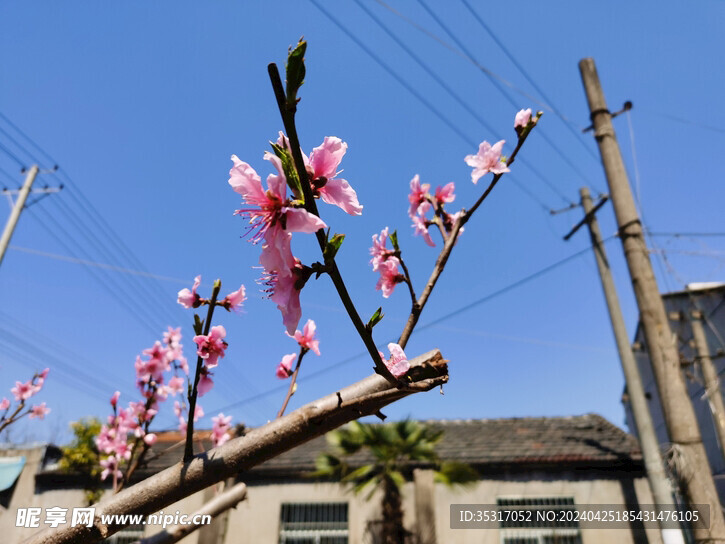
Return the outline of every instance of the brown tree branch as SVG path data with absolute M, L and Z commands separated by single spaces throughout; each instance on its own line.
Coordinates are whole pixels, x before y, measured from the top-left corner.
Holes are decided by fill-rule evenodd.
M 85 544 L 102 540 L 122 529 L 122 525 L 103 525 L 100 516 L 134 514 L 151 514 L 183 498 L 276 456 L 359 417 L 374 414 L 391 403 L 413 393 L 420 383 L 426 391 L 448 382 L 448 368 L 439 351 L 435 350 L 410 360 L 411 370 L 408 374 L 413 381 L 410 388 L 403 390 L 391 385 L 384 377 L 374 374 L 356 383 L 302 407 L 297 410 L 207 452 L 197 455 L 188 462 L 180 462 L 99 503 L 95 509 L 94 523 L 91 527 L 81 526 L 47 529 L 30 537 L 25 544 Z
M 235 507 L 247 497 L 247 488 L 245 483 L 239 483 L 228 489 L 226 489 L 221 493 L 206 503 L 198 510 L 189 516 L 192 519 L 201 519 L 201 516 L 209 516 L 213 519 L 230 509 Z M 174 526 L 160 532 L 148 538 L 143 539 L 133 544 L 171 544 L 177 542 L 205 525 L 194 523 L 188 523 L 190 524 Z

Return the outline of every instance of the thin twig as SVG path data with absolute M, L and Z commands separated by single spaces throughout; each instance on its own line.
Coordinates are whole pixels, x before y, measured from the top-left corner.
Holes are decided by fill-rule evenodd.
M 431 293 L 446 264 L 461 229 L 488 196 L 504 174 L 496 174 L 487 188 L 474 204 L 470 210 L 465 211 L 456 219 L 440 253 L 437 259 L 430 277 L 424 288 L 418 301 L 418 306 L 414 306 L 398 341 L 401 348 L 405 347 L 415 327 Z M 519 137 L 515 148 L 506 163 L 509 167 L 513 163 L 517 154 L 533 128 L 532 126 L 529 130 L 525 130 Z
M 194 381 L 191 390 L 188 395 L 189 405 L 184 461 L 187 462 L 193 458 L 193 429 L 197 395 L 197 389 L 200 378 L 203 361 L 202 357 L 198 355 Z M 214 284 L 212 295 L 209 302 L 207 316 L 204 326 L 203 336 L 208 336 L 210 330 L 213 313 L 216 306 L 216 301 L 221 287 L 221 283 L 218 279 Z
M 286 100 L 284 88 L 276 64 L 272 63 L 268 65 L 268 71 L 287 137 L 289 141 L 292 155 L 297 173 L 299 177 L 305 201 L 304 206 L 307 211 L 319 217 L 319 214 L 307 174 L 296 129 L 295 121 L 296 105 L 289 107 Z M 334 258 L 329 257 L 325 264 L 329 266 L 328 273 L 349 316 L 356 330 L 363 341 L 375 365 L 375 371 L 397 387 L 403 386 L 389 371 L 381 358 L 370 331 L 368 331 L 358 313 L 345 285 Z M 320 229 L 316 233 L 317 241 L 324 255 L 327 243 L 324 230 Z
M 407 284 L 412 302 L 413 310 L 418 303 L 409 271 L 403 259 L 400 251 L 398 250 L 394 254 L 398 259 L 403 269 L 405 280 L 404 282 Z
M 278 418 L 282 417 L 291 398 L 294 393 L 294 389 L 296 384 L 297 377 L 299 372 L 302 360 L 304 356 L 308 350 L 307 348 L 301 347 L 299 355 L 295 369 L 291 377 L 291 381 L 285 398 L 282 406 L 280 410 L 277 415 L 277 419 Z

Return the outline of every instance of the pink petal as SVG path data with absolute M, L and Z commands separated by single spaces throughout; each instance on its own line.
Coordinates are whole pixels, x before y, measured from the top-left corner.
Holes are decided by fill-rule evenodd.
M 267 201 L 267 199 L 261 183 L 261 179 L 254 169 L 248 164 L 240 160 L 235 154 L 231 158 L 234 164 L 230 172 L 230 176 L 229 183 L 235 192 L 240 193 L 247 203 L 258 205 Z
M 286 179 L 281 161 L 276 155 L 270 152 L 265 152 L 264 159 L 270 161 L 275 167 L 279 174 L 270 174 L 266 180 L 268 188 L 272 193 L 282 201 L 286 199 L 287 184 Z
M 336 175 L 338 167 L 347 149 L 347 144 L 337 137 L 325 137 L 322 145 L 315 148 L 309 158 L 309 162 L 313 169 L 315 178 L 324 177 L 328 179 L 332 178 Z
M 329 179 L 324 187 L 319 189 L 320 195 L 323 201 L 329 204 L 335 205 L 341 208 L 347 213 L 351 215 L 361 215 L 363 207 L 359 203 L 356 193 L 346 180 L 342 179 Z
M 286 231 L 293 232 L 314 233 L 320 229 L 327 227 L 326 223 L 316 216 L 300 208 L 284 208 L 286 219 Z

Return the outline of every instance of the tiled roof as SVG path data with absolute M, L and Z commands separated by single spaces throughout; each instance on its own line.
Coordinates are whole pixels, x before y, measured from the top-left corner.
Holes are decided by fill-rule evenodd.
M 432 420 L 423 422 L 433 427 L 444 430 L 443 438 L 436 449 L 442 460 L 463 462 L 478 466 L 516 466 L 522 469 L 536 467 L 566 468 L 576 466 L 605 468 L 626 466 L 640 468 L 641 456 L 635 439 L 599 415 L 590 414 L 581 416 L 455 420 Z M 252 469 L 243 477 L 262 478 L 297 475 L 315 470 L 315 459 L 319 453 L 329 449 L 324 436 L 311 440 Z M 137 472 L 140 479 L 179 462 L 183 453 L 183 437 L 177 432 L 157 433 L 158 439 L 148 456 L 147 466 Z M 210 450 L 209 431 L 201 431 L 194 451 Z M 347 459 L 353 467 L 369 462 L 371 458 L 364 450 Z
M 636 439 L 595 413 L 581 416 L 458 420 L 433 420 L 423 422 L 433 427 L 444 430 L 443 438 L 435 449 L 442 460 L 464 462 L 474 465 L 525 465 L 585 464 L 601 466 L 639 463 L 641 456 Z M 314 470 L 314 461 L 319 452 L 329 449 L 324 437 L 319 437 L 264 463 L 253 470 L 293 472 L 298 471 Z M 372 459 L 362 451 L 347 459 L 354 466 L 365 464 Z

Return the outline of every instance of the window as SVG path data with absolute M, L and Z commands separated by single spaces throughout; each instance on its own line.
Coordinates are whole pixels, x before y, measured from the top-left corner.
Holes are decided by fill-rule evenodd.
M 140 524 L 135 524 L 124 528 L 102 542 L 105 544 L 132 544 L 144 537 L 144 525 Z
M 509 520 L 502 515 L 499 523 L 501 544 L 582 544 L 581 535 L 578 521 L 568 521 L 566 516 L 552 515 L 547 514 L 576 510 L 573 497 L 549 497 L 547 498 L 500 498 L 496 500 L 499 510 L 514 510 L 525 514 L 521 516 L 513 516 Z
M 348 544 L 348 503 L 284 503 L 281 507 L 280 544 Z

